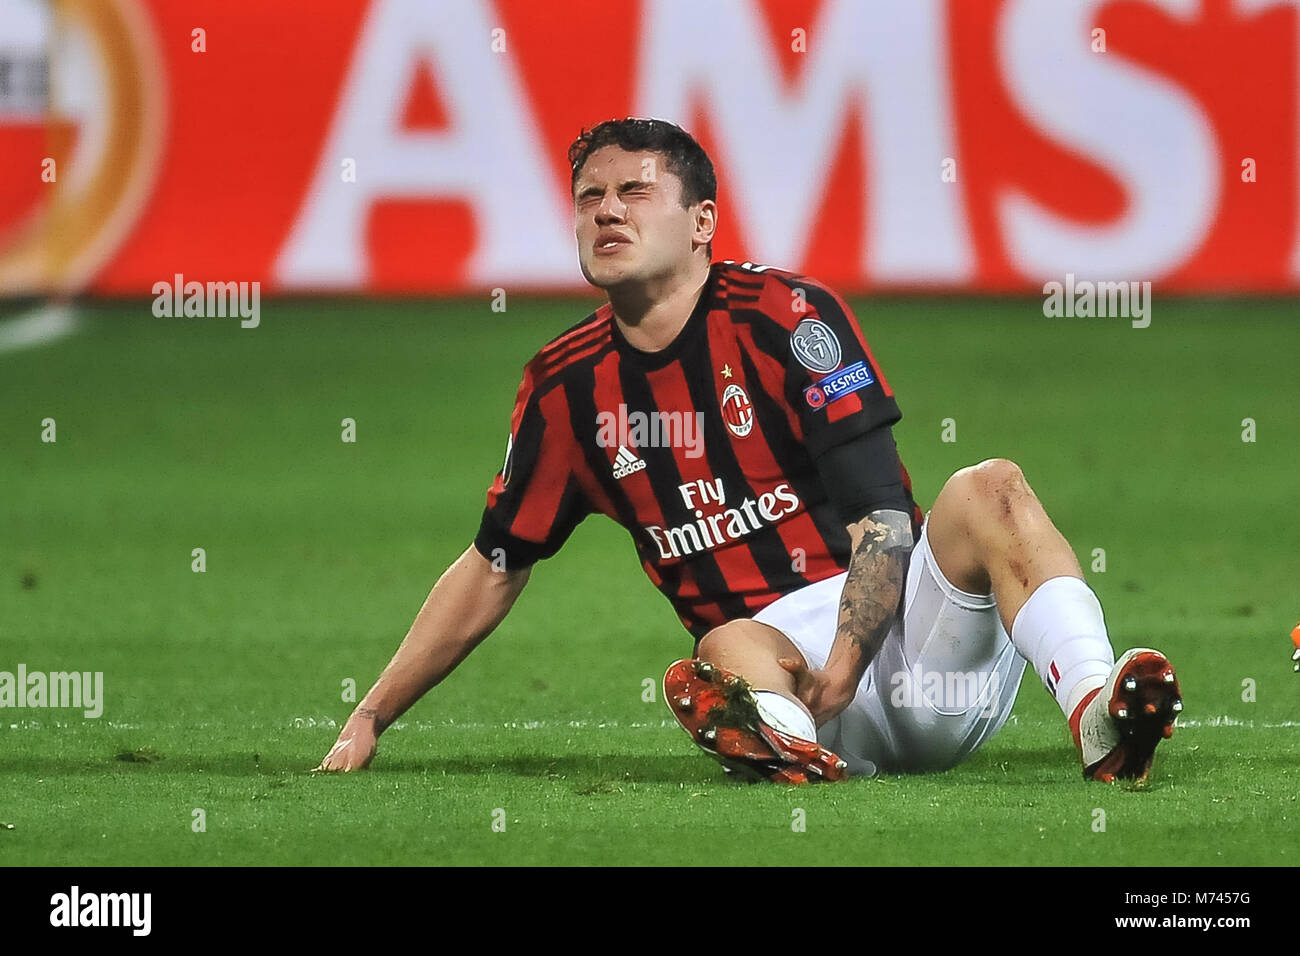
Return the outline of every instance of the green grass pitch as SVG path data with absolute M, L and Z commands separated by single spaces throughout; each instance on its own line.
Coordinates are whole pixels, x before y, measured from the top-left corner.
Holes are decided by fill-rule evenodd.
M 677 729 L 656 690 L 665 666 L 692 648 L 668 605 L 642 576 L 624 530 L 600 517 L 584 523 L 561 554 L 540 566 L 506 624 L 383 738 L 372 770 L 342 777 L 310 774 L 353 706 L 341 698 L 349 677 L 363 694 L 396 646 L 435 578 L 472 540 L 489 479 L 500 466 L 519 369 L 540 344 L 590 311 L 591 301 L 517 302 L 499 314 L 480 301 L 298 301 L 265 303 L 260 329 L 242 330 L 235 319 L 154 319 L 147 301 L 84 305 L 81 332 L 43 347 L 0 354 L 0 669 L 103 671 L 105 704 L 99 720 L 68 710 L 0 710 L 0 865 L 219 864 L 1296 864 L 1300 676 L 1291 672 L 1288 635 L 1300 615 L 1300 559 L 1295 522 L 1300 496 L 1300 330 L 1294 301 L 1158 300 L 1148 330 L 1117 319 L 1044 319 L 1039 300 L 879 300 L 854 302 L 905 413 L 895 433 L 924 508 L 952 470 L 994 455 L 1015 458 L 1078 554 L 1105 608 L 1114 646 L 1156 645 L 1178 665 L 1187 707 L 1144 789 L 1084 783 L 1060 712 L 1031 673 L 1024 680 L 1012 722 L 966 764 L 941 776 L 892 776 L 806 789 L 733 783 Z M 356 443 L 341 442 L 342 419 L 356 419 Z M 56 419 L 57 442 L 40 441 L 44 418 Z M 206 549 L 206 572 L 191 571 L 193 548 Z M 940 441 L 945 418 L 955 419 L 956 442 Z M 1255 420 L 1256 441 L 1242 441 L 1244 418 Z M 1105 572 L 1091 571 L 1096 548 L 1105 549 Z

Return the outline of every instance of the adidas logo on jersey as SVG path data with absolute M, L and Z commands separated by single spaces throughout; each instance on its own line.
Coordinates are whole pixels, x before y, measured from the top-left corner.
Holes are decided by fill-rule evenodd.
M 621 479 L 646 468 L 646 462 L 638 457 L 625 446 L 621 445 L 615 458 L 613 468 L 613 478 Z

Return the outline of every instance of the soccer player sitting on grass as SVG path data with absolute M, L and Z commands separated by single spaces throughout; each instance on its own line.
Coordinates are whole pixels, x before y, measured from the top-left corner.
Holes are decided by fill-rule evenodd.
M 664 678 L 668 706 L 697 743 L 732 770 L 787 783 L 883 772 L 941 771 L 961 762 L 1005 724 L 1027 660 L 1062 709 L 1089 779 L 1143 778 L 1182 706 L 1174 670 L 1159 651 L 1134 648 L 1115 660 L 1100 607 L 1074 555 L 1014 463 L 995 458 L 958 471 L 946 481 L 927 516 L 917 507 L 890 428 L 902 418 L 894 395 L 847 304 L 812 278 L 769 267 L 710 261 L 718 214 L 714 168 L 702 148 L 681 128 L 656 119 L 607 121 L 582 134 L 569 150 L 578 252 L 584 277 L 610 301 L 545 346 L 526 366 L 512 416 L 505 465 L 492 482 L 477 538 L 437 582 L 396 654 L 347 722 L 319 769 L 353 771 L 370 763 L 382 730 L 453 670 L 504 619 L 537 561 L 554 555 L 585 516 L 601 512 L 630 530 L 645 571 L 696 640 L 694 658 L 673 663 Z

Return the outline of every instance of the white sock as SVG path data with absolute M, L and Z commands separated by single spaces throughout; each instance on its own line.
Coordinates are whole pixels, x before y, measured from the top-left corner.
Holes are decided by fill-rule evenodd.
M 1106 630 L 1101 606 L 1094 593 L 1082 579 L 1062 575 L 1043 582 L 1029 597 L 1014 619 L 1010 637 L 1019 653 L 1029 661 L 1068 719 L 1088 692 L 1104 685 L 1116 659 Z
M 813 719 L 799 705 L 777 692 L 766 690 L 758 690 L 753 693 L 756 706 L 761 718 L 774 728 L 790 736 L 805 740 L 816 741 L 816 728 Z

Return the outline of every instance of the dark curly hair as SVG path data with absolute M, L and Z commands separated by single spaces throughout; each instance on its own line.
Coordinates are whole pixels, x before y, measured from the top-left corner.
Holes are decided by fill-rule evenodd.
M 596 150 L 612 145 L 628 151 L 652 151 L 662 155 L 666 169 L 682 182 L 682 205 L 687 207 L 706 199 L 716 201 L 717 187 L 713 164 L 704 150 L 692 136 L 679 127 L 664 120 L 629 117 L 604 121 L 590 129 L 585 129 L 569 148 L 568 157 L 571 167 L 571 192 L 588 157 Z

